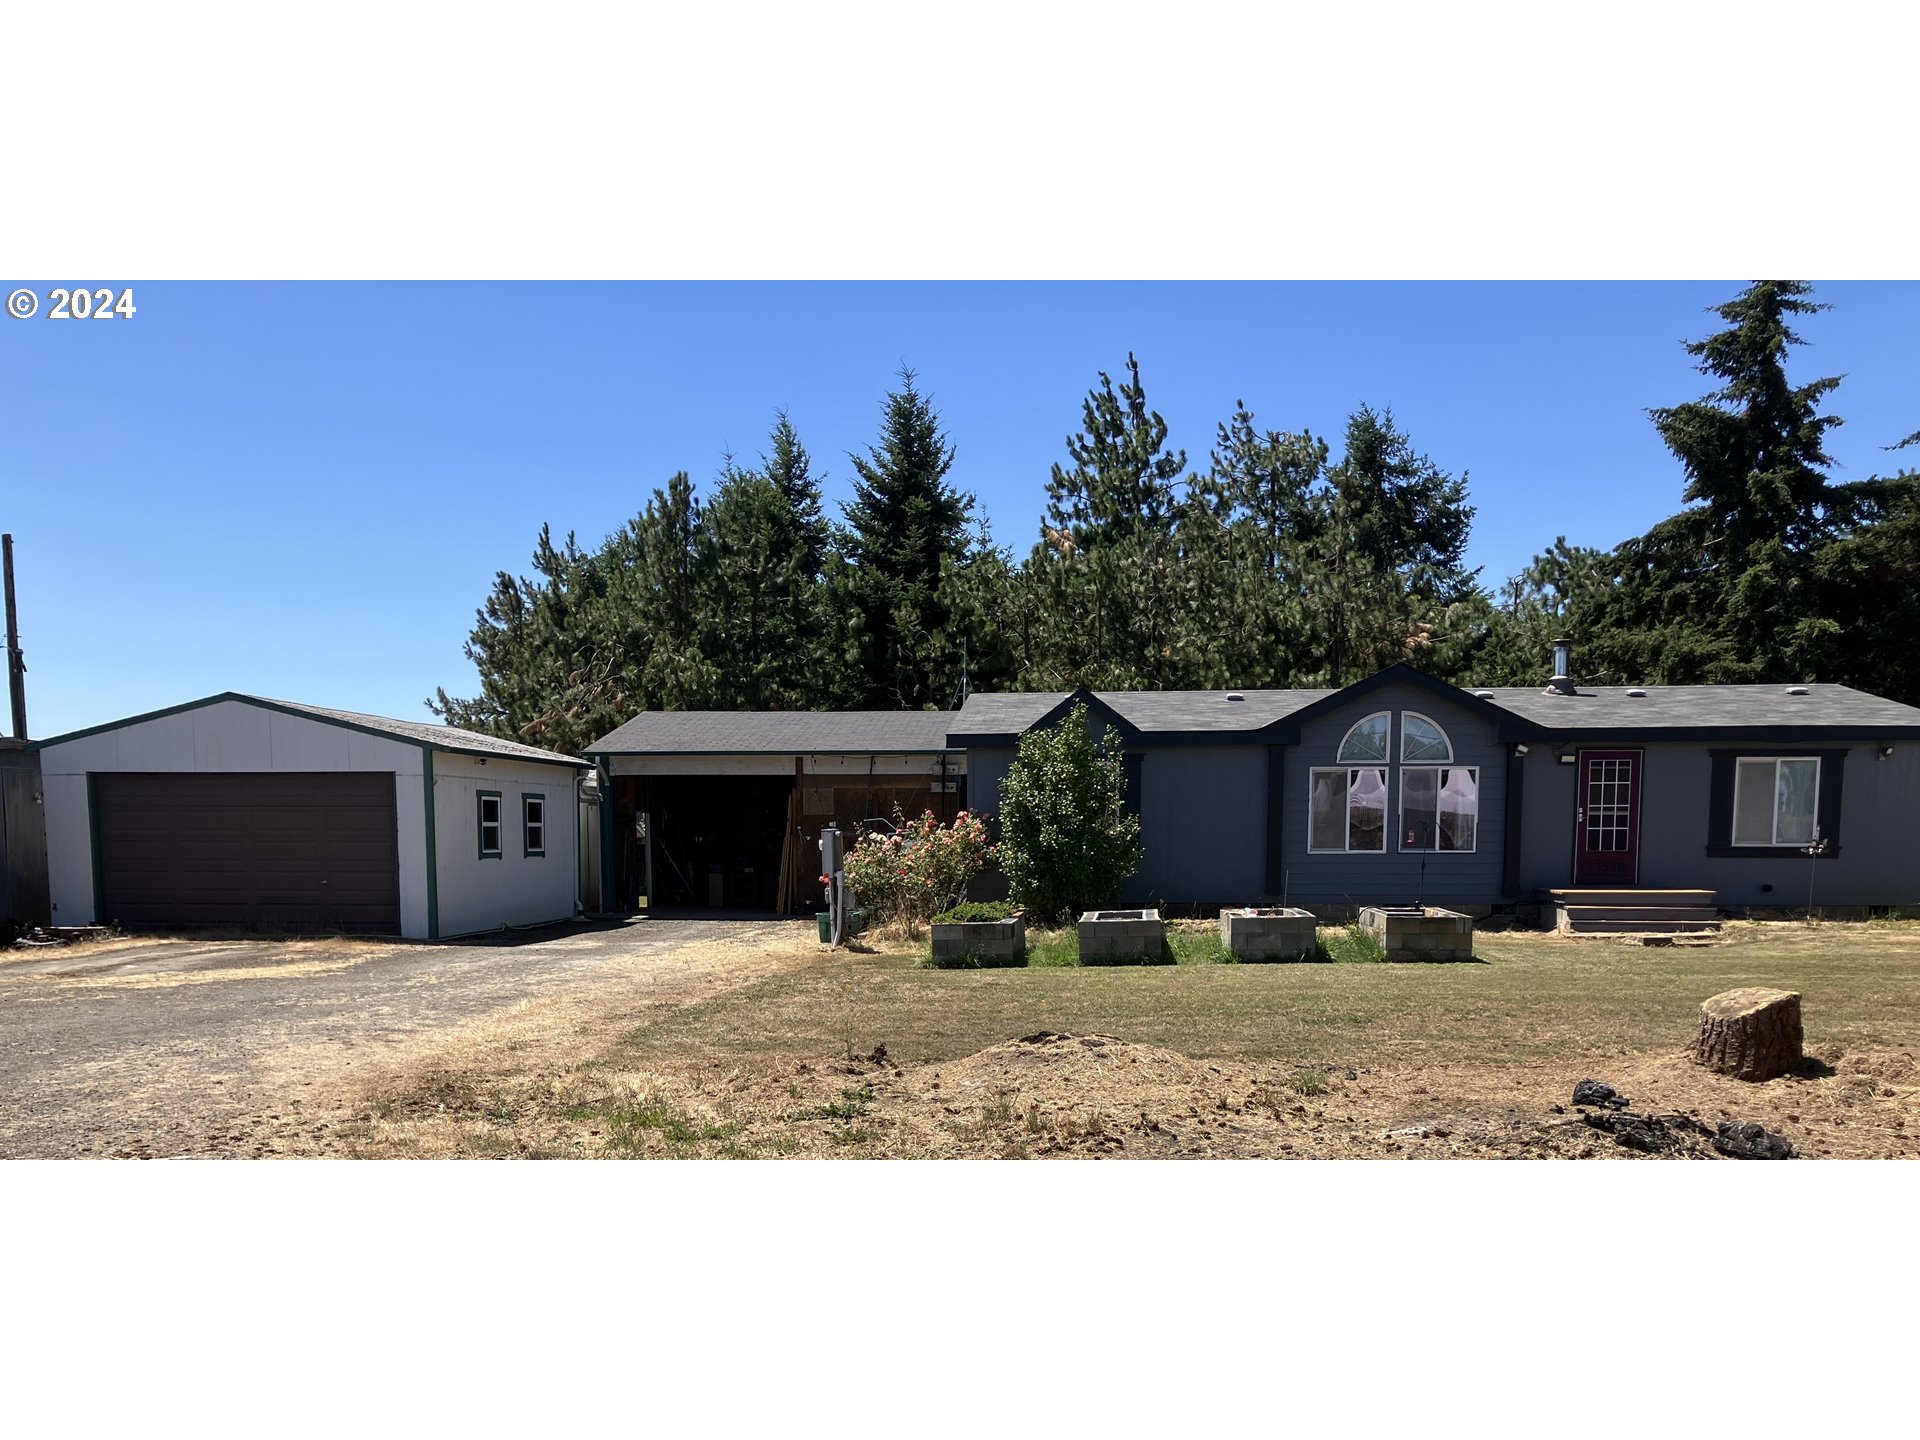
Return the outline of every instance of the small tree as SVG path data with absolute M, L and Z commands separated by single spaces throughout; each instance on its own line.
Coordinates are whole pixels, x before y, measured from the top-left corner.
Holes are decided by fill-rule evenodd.
M 1114 902 L 1122 883 L 1138 868 L 1142 858 L 1140 819 L 1122 810 L 1125 782 L 1120 737 L 1109 727 L 1096 746 L 1090 735 L 1086 706 L 1079 703 L 1062 723 L 1022 735 L 1015 762 L 1000 786 L 1000 864 L 1014 900 L 1039 920 L 1050 920 Z

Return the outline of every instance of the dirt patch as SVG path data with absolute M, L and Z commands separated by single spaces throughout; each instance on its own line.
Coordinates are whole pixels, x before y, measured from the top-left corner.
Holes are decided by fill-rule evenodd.
M 923 1158 L 1718 1158 L 1712 1140 L 1721 1122 L 1752 1122 L 1787 1138 L 1802 1157 L 1920 1157 L 1920 1076 L 1908 1054 L 1829 1054 L 1797 1075 L 1755 1086 L 1706 1073 L 1679 1053 L 1616 1066 L 1606 1079 L 1672 1143 L 1635 1145 L 1644 1128 L 1596 1129 L 1570 1103 L 1579 1068 L 1393 1067 L 1203 1063 L 1166 1049 L 1105 1035 L 1042 1032 L 993 1045 L 956 1061 L 901 1068 L 879 1046 L 868 1056 L 778 1065 L 615 1069 L 594 1061 L 517 1086 L 443 1073 L 387 1105 L 359 1153 L 692 1157 L 827 1156 Z

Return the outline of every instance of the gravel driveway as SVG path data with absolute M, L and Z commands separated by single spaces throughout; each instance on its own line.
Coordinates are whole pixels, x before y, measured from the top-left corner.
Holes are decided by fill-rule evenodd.
M 438 945 L 345 941 L 124 942 L 76 951 L 6 952 L 0 963 L 0 1157 L 65 1156 L 257 1155 L 329 1150 L 324 1137 L 338 1114 L 345 1080 L 467 1026 L 544 999 L 612 998 L 641 1007 L 685 1004 L 765 972 L 747 961 L 755 941 L 787 932 L 793 923 L 654 919 Z

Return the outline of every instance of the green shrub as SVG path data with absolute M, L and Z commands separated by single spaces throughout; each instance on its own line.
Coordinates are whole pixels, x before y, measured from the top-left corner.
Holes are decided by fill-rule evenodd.
M 1002 921 L 1012 918 L 1017 912 L 1017 908 L 1009 901 L 969 902 L 955 905 L 931 918 L 936 923 L 986 923 Z
M 1125 780 L 1120 737 L 1109 727 L 1097 745 L 1090 735 L 1086 706 L 1078 703 L 1064 721 L 1020 736 L 1016 759 L 1000 786 L 1000 865 L 1014 900 L 1035 920 L 1056 919 L 1113 904 L 1123 883 L 1138 867 L 1142 857 L 1139 818 L 1123 811 Z

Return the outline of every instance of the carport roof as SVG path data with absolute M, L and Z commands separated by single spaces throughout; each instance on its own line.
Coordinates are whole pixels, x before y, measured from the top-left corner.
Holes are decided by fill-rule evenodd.
M 934 754 L 949 750 L 947 734 L 956 712 L 946 711 L 664 711 L 644 711 L 586 748 L 590 755 L 711 755 Z
M 588 762 L 564 754 L 446 725 L 409 721 L 232 692 L 224 693 L 33 742 L 33 748 L 39 749 L 216 704 L 236 702 L 354 730 L 412 742 L 447 752 L 589 768 Z

